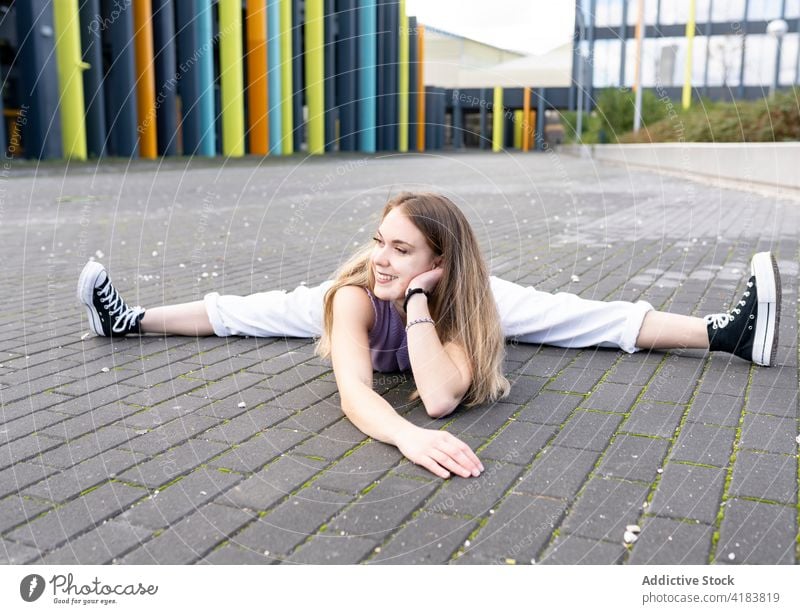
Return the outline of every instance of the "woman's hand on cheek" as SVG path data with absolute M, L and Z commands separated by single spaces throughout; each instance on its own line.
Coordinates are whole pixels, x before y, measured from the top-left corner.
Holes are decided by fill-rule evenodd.
M 427 292 L 432 292 L 436 285 L 441 279 L 443 275 L 443 271 L 439 266 L 433 269 L 418 275 L 409 282 L 408 288 L 421 288 Z
M 471 476 L 477 477 L 483 469 L 481 462 L 469 446 L 451 434 L 445 431 L 430 430 L 418 427 L 414 427 L 397 439 L 396 444 L 402 453 L 413 463 L 424 467 L 436 475 L 443 478 L 449 478 L 451 472 L 461 477 L 467 478 Z

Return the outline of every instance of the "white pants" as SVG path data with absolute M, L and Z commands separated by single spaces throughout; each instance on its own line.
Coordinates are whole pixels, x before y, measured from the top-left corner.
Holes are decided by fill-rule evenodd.
M 519 342 L 577 348 L 596 346 L 618 348 L 630 353 L 638 351 L 635 345 L 645 314 L 654 308 L 644 300 L 634 303 L 619 301 L 608 302 L 584 299 L 569 293 L 545 293 L 491 276 L 491 286 L 501 320 L 504 335 Z M 217 336 L 292 337 L 319 337 L 323 329 L 323 296 L 333 282 L 328 281 L 313 288 L 301 286 L 290 292 L 271 291 L 245 296 L 221 296 L 217 293 L 207 294 L 204 299 L 209 319 Z

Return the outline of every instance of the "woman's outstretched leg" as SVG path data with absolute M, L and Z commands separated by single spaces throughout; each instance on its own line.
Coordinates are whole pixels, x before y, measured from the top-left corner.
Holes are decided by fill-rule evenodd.
M 645 316 L 635 344 L 638 349 L 665 349 L 682 348 L 709 349 L 709 341 L 706 322 L 701 318 L 656 311 L 648 311 Z
M 164 306 L 148 309 L 139 324 L 141 333 L 156 333 L 166 335 L 204 336 L 210 336 L 215 334 L 214 330 L 208 316 L 204 300 L 180 304 Z

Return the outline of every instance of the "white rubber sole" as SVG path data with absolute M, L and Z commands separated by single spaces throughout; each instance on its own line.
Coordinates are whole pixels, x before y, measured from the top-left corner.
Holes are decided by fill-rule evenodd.
M 90 260 L 84 267 L 79 278 L 77 288 L 77 298 L 84 306 L 86 310 L 90 327 L 95 335 L 104 336 L 100 320 L 93 306 L 93 292 L 97 278 L 104 271 L 104 267 L 99 263 Z
M 761 252 L 754 255 L 751 261 L 751 274 L 756 277 L 758 298 L 758 314 L 754 339 L 752 361 L 757 364 L 764 366 L 770 366 L 774 363 L 778 342 L 778 329 L 780 317 L 780 277 L 776 261 L 771 252 Z

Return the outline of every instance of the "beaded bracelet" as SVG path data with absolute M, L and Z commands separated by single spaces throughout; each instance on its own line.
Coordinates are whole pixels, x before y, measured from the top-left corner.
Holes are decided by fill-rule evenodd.
M 406 327 L 405 326 L 406 333 L 413 326 L 420 323 L 430 323 L 435 325 L 435 322 L 430 318 L 419 318 L 421 319 L 416 319 L 408 323 Z

